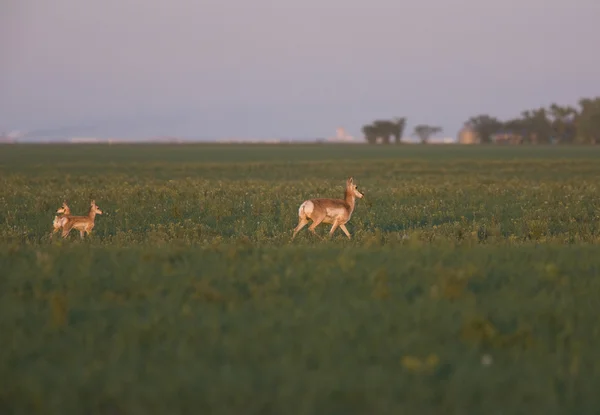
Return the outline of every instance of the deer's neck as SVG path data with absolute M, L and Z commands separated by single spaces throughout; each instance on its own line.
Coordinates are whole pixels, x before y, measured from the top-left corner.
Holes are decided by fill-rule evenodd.
M 96 214 L 95 210 L 91 209 L 90 210 L 89 215 L 88 215 L 91 220 L 94 221 Z
M 349 205 L 350 209 L 350 213 L 352 213 L 354 209 L 355 205 L 355 198 L 354 193 L 348 190 L 346 190 L 345 193 L 345 200 L 348 205 Z

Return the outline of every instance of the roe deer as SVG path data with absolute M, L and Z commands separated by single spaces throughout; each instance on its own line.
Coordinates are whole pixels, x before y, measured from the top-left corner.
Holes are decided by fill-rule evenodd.
M 59 217 L 55 215 L 53 222 L 53 229 L 51 237 L 63 227 L 67 220 L 67 219 L 71 214 L 70 209 L 65 200 L 61 207 L 57 209 L 56 213 L 63 215 Z
M 96 214 L 102 214 L 102 212 L 92 199 L 88 216 L 69 216 L 63 226 L 62 238 L 66 238 L 72 229 L 74 228 L 80 232 L 80 237 L 83 239 L 85 232 L 89 235 L 94 227 L 94 222 Z
M 345 225 L 350 219 L 355 207 L 355 198 L 362 198 L 363 194 L 359 192 L 354 182 L 352 177 L 347 179 L 344 199 L 319 198 L 306 200 L 299 206 L 299 223 L 293 232 L 292 241 L 301 229 L 309 223 L 309 219 L 314 222 L 308 228 L 313 234 L 317 236 L 315 229 L 321 222 L 333 225 L 329 233 L 330 238 L 339 226 L 349 239 L 352 238 Z

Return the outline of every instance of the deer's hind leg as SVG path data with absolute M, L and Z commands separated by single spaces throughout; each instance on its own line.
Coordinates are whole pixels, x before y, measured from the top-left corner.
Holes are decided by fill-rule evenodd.
M 341 225 L 340 225 L 339 221 L 335 220 L 333 224 L 329 233 L 329 235 L 330 239 L 333 235 L 338 226 L 343 226 Z
M 324 239 L 316 233 L 315 228 L 325 219 L 325 215 L 323 215 L 316 218 L 311 218 L 313 219 L 313 223 L 308 228 L 311 233 L 321 239 Z
M 345 233 L 349 240 L 350 238 L 351 240 L 351 236 L 345 225 L 346 224 L 341 224 L 340 227 L 344 233 Z
M 67 238 L 72 228 L 73 227 L 67 226 L 63 226 L 62 232 L 62 236 L 63 238 Z
M 305 226 L 309 223 L 309 220 L 305 217 L 301 217 L 297 226 L 294 230 L 293 233 L 292 240 L 293 240 L 298 232 Z

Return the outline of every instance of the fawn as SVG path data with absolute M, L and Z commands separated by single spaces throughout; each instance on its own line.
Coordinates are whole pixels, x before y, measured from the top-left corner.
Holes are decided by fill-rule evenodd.
M 347 179 L 344 199 L 319 198 L 306 200 L 299 206 L 299 223 L 293 232 L 292 241 L 301 229 L 309 223 L 310 218 L 313 222 L 308 228 L 313 234 L 317 236 L 315 229 L 321 222 L 332 224 L 332 227 L 329 233 L 330 238 L 339 226 L 349 239 L 352 238 L 345 225 L 350 219 L 355 207 L 355 198 L 363 198 L 363 194 L 359 192 L 356 185 L 351 177 Z
M 61 207 L 57 209 L 56 214 L 63 214 L 60 217 L 55 215 L 53 222 L 53 229 L 51 237 L 63 227 L 71 213 L 69 207 L 65 200 Z
M 94 227 L 94 222 L 96 214 L 102 214 L 102 212 L 96 204 L 92 199 L 88 216 L 69 216 L 63 226 L 62 238 L 66 238 L 72 229 L 74 228 L 80 232 L 80 237 L 83 239 L 85 232 L 89 235 Z

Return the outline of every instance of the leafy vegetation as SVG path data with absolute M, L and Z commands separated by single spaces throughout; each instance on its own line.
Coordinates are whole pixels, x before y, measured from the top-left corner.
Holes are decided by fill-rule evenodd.
M 471 131 L 476 134 L 477 142 L 482 144 L 497 143 L 526 144 L 596 144 L 600 142 L 600 97 L 592 98 L 583 98 L 579 100 L 579 109 L 569 106 L 563 106 L 553 103 L 547 108 L 542 107 L 531 110 L 522 111 L 519 117 L 502 121 L 495 117 L 488 114 L 481 114 L 469 118 L 459 136 Z M 400 144 L 407 119 L 403 117 L 392 121 L 384 120 L 377 120 L 370 124 L 366 125 L 362 128 L 363 135 L 369 144 L 391 144 L 390 136 L 395 137 L 394 144 Z M 421 143 L 426 144 L 430 137 L 441 132 L 442 128 L 423 124 L 415 125 L 413 135 L 418 137 Z
M 594 383 L 600 377 L 597 299 L 600 294 L 600 148 L 403 146 L 390 148 L 325 145 L 287 146 L 15 146 L 3 147 L 0 156 L 0 327 L 3 337 L 0 349 L 0 414 L 110 414 L 209 413 L 231 414 L 466 413 L 594 413 L 600 402 Z M 346 177 L 353 176 L 366 198 L 359 200 L 348 228 L 354 238 L 349 241 L 339 230 L 331 241 L 320 241 L 304 230 L 291 242 L 299 204 L 308 197 L 341 197 Z M 74 214 L 85 214 L 93 197 L 102 210 L 91 237 L 82 241 L 74 232 L 68 240 L 49 237 L 55 211 L 66 197 Z M 316 228 L 324 236 L 328 227 Z
M 414 135 L 417 136 L 422 144 L 427 144 L 431 136 L 439 133 L 442 131 L 442 127 L 431 126 L 422 124 L 418 125 L 414 128 Z

